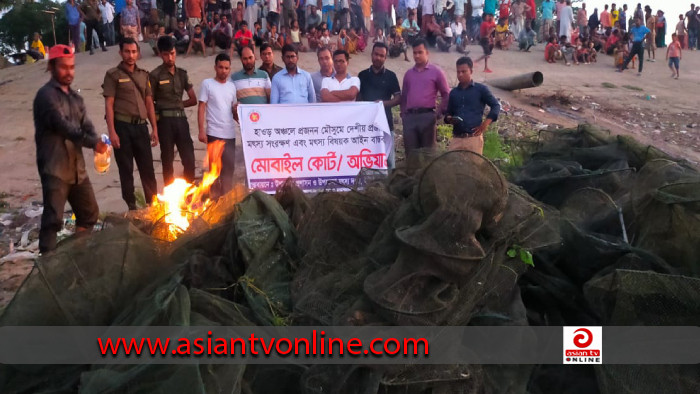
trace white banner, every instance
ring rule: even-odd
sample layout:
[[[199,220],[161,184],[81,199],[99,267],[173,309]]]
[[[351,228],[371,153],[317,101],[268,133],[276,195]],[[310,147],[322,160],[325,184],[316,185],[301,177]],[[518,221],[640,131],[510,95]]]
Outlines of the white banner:
[[[325,103],[294,105],[272,105],[240,104],[238,108],[248,187],[271,193],[291,175],[299,187],[307,193],[354,185],[356,177],[362,168],[369,168],[386,170],[388,155],[393,143],[382,102],[347,102],[343,103]]]

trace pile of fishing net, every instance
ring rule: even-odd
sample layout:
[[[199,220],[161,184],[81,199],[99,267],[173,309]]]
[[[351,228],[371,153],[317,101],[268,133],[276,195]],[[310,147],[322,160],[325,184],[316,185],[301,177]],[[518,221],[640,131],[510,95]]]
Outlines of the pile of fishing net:
[[[0,319],[0,325],[137,325],[141,326],[364,325],[696,325],[700,314],[700,251],[700,176],[694,169],[651,148],[583,126],[577,129],[543,133],[520,167],[509,170],[508,181],[496,165],[480,155],[463,151],[443,153],[419,152],[389,176],[365,169],[357,178],[363,189],[305,195],[289,180],[275,194],[232,192],[194,221],[187,233],[172,243],[161,243],[128,222],[114,221],[101,232],[65,243],[53,254],[42,258]],[[635,392],[700,392],[700,372],[695,368],[677,366],[443,365],[399,366],[331,365],[198,365],[0,366],[0,392],[16,392],[388,393]]]

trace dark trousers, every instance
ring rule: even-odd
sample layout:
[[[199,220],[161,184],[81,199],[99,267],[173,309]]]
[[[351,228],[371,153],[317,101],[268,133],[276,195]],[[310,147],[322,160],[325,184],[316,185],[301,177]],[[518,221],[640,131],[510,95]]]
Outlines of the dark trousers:
[[[217,198],[224,195],[233,189],[234,181],[235,157],[235,139],[224,139],[207,135],[207,141],[209,144],[217,141],[224,141],[225,143],[221,159],[221,171],[219,177],[211,186],[211,193],[212,198]],[[210,166],[217,158],[209,157]]]
[[[405,150],[407,157],[414,149],[425,148],[436,148],[436,116],[434,112],[427,112],[425,113],[407,113],[403,119],[403,134]]]
[[[114,149],[115,159],[118,167],[121,185],[122,197],[131,211],[137,209],[134,191],[134,179],[133,174],[135,161],[138,169],[144,193],[145,199],[147,204],[151,204],[157,193],[157,184],[154,171],[150,137],[147,125],[145,124],[136,125],[119,121],[115,121],[115,129],[120,142],[120,149]]]
[[[70,39],[74,46],[74,50],[76,53],[79,52],[80,46],[80,24],[76,25],[69,25],[69,29]]]
[[[631,50],[628,56],[624,61],[621,67],[621,70],[625,70],[632,59],[636,54],[638,57],[639,66],[638,69],[639,73],[641,73],[643,68],[644,60],[644,49],[643,42],[634,42]]]
[[[93,39],[92,41],[93,31],[96,31],[97,33],[100,46],[104,48],[105,42],[101,27],[97,20],[85,20],[86,28],[86,51],[90,51],[92,48]]]
[[[44,210],[41,219],[41,227],[39,237],[39,246],[41,254],[56,249],[57,239],[57,232],[62,229],[65,203],[69,202],[76,218],[76,227],[91,229],[98,220],[99,210],[91,183],[87,177],[82,183],[74,184],[68,183],[57,177],[42,174],[41,178]]]
[[[183,177],[188,183],[193,183],[195,170],[195,159],[193,143],[190,133],[187,118],[183,117],[161,117],[157,123],[160,145],[164,185],[169,185],[174,179],[174,170],[173,166],[174,156],[174,149],[176,146],[184,169]]]

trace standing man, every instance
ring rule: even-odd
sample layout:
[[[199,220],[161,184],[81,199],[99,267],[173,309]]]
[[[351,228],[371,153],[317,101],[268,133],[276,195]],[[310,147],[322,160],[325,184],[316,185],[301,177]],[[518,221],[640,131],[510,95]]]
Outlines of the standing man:
[[[628,8],[627,4],[624,4],[622,8],[619,12],[619,17],[620,29],[624,31],[627,31],[627,12]]]
[[[101,20],[102,24],[101,27],[102,33],[106,41],[106,46],[113,46],[116,42],[114,26],[114,8],[111,3],[106,0],[101,0],[101,2],[98,6],[101,14]]]
[[[230,77],[235,86],[237,95],[237,102],[244,104],[267,104],[270,102],[271,82],[266,72],[255,68],[255,55],[254,51],[251,47],[245,46],[239,52],[243,69],[235,73]]]
[[[484,12],[484,0],[470,0],[472,5],[472,17],[469,23],[469,38],[475,41],[479,42],[479,29],[481,28],[482,16]],[[514,32],[516,36],[518,35]]]
[[[204,8],[205,6],[205,0],[184,0],[184,5],[185,11],[187,18],[187,25],[190,30],[191,35],[193,31],[195,26],[200,25],[200,23],[204,22],[202,19],[205,12]]]
[[[608,6],[607,3],[604,7],[604,11],[600,14],[600,23],[604,30],[607,30],[608,28],[612,28],[612,19],[611,15],[608,10]]]
[[[296,47],[286,44],[282,49],[283,60],[285,64],[285,68],[276,74],[272,79],[271,97],[270,104],[291,104],[312,103],[316,102],[316,97],[311,75],[297,66],[298,58],[298,53]]]
[[[313,83],[317,102],[323,102],[321,92],[323,79],[335,76],[335,71],[333,66],[332,51],[327,47],[323,47],[317,50],[317,57],[320,68],[320,70],[311,74],[311,76]]]
[[[282,6],[283,10],[282,15],[282,25],[289,29],[291,28],[291,22],[296,20],[295,1],[293,0],[282,0]]]
[[[360,87],[360,94],[358,100],[363,101],[382,101],[384,106],[388,124],[393,137],[394,124],[391,109],[401,103],[401,91],[397,77],[395,73],[385,68],[385,64],[388,54],[388,45],[379,42],[374,44],[371,54],[372,65],[368,69],[364,70],[359,73]],[[392,142],[392,148],[387,161],[389,170],[395,168],[395,147]]]
[[[155,110],[158,117],[157,125],[161,147],[161,157],[164,185],[169,185],[174,179],[173,163],[174,159],[174,149],[176,145],[184,169],[183,176],[188,183],[194,183],[195,161],[194,148],[184,108],[195,106],[198,102],[186,70],[175,66],[176,52],[173,39],[169,36],[161,36],[157,42],[157,47],[163,63],[150,73],[150,82],[155,103]],[[183,92],[187,92],[187,100],[183,101]]]
[[[347,71],[349,63],[349,54],[344,50],[340,49],[333,52],[333,62],[336,72],[334,76],[324,78],[322,82],[321,97],[324,102],[332,102],[355,101],[360,90],[360,82],[359,78],[351,76]]]
[[[134,159],[138,168],[144,193],[146,204],[151,204],[157,193],[157,184],[154,171],[151,147],[158,145],[158,132],[153,101],[153,96],[148,72],[137,67],[136,60],[140,53],[138,43],[132,38],[124,38],[120,43],[120,54],[122,61],[118,66],[107,71],[102,85],[105,102],[107,128],[114,151],[115,159],[118,167],[121,185],[122,197],[130,210],[137,210],[133,176]],[[147,122],[151,121],[152,131],[149,137]]]
[[[449,94],[449,87],[443,71],[436,65],[429,63],[429,53],[426,42],[421,38],[412,43],[415,66],[405,73],[403,81],[403,92],[401,96],[401,112],[404,128],[403,132],[406,155],[419,148],[434,148],[436,144],[436,121],[440,113],[444,113],[447,107],[447,102]],[[438,93],[441,98],[439,110],[436,114],[436,101]]]
[[[138,40],[138,36],[141,32],[141,23],[138,8],[133,4],[133,0],[126,0],[126,6],[122,10],[120,17],[120,33],[123,39],[126,38],[130,38],[135,41]]]
[[[626,69],[629,63],[635,55],[637,55],[639,64],[638,71],[638,75],[641,76],[644,62],[644,46],[643,44],[645,39],[650,40],[650,36],[651,30],[642,24],[642,20],[639,18],[635,18],[635,25],[629,30],[633,40],[633,46],[628,56],[620,66],[617,71],[622,72]]]
[[[260,52],[262,64],[261,63],[260,70],[266,71],[271,81],[277,73],[283,69],[283,68],[279,66],[274,63],[274,53],[271,46],[267,43],[264,42],[260,47]]]
[[[249,27],[254,25],[256,21],[257,23],[259,11],[259,7],[256,0],[245,0],[245,9],[244,18],[247,22]]]
[[[268,25],[267,30],[270,31],[272,26],[279,28],[280,12],[280,0],[268,0],[268,10],[267,19]]]
[[[616,4],[612,2],[611,7],[610,15],[611,17],[611,25],[614,29],[616,23],[619,19],[619,12],[616,7]]]
[[[588,18],[586,8],[586,3],[583,3],[581,7],[578,11],[576,17],[576,23],[579,29],[579,33],[580,37],[584,38],[588,36],[587,30]]]
[[[542,3],[542,17],[543,21],[542,26],[541,37],[543,38],[543,42],[549,42],[549,32],[553,25],[553,20],[554,2],[551,0],[544,0]]]
[[[235,161],[235,143],[237,123],[236,118],[237,94],[235,85],[229,80],[230,70],[230,56],[222,53],[215,58],[215,78],[206,79],[202,83],[199,97],[198,118],[199,140],[209,145],[217,141],[224,141],[224,147],[221,159],[221,171],[219,177],[212,186],[211,190],[213,199],[224,195],[233,188],[233,180]],[[210,164],[219,159],[209,157]]]
[[[695,8],[695,4],[691,4],[690,7],[692,9],[685,14],[687,22],[688,38],[688,46],[691,51],[697,50],[698,45],[698,35],[700,31],[700,22],[698,19],[698,14]],[[641,10],[641,3],[639,6]]]
[[[460,57],[456,63],[459,85],[450,91],[445,122],[453,125],[453,138],[450,143],[450,150],[468,150],[479,154],[483,154],[483,134],[491,123],[497,120],[500,109],[499,102],[485,85],[472,81],[473,63],[469,57]],[[490,110],[487,117],[483,119],[484,108],[487,104]]]
[[[428,26],[434,21],[435,5],[435,0],[422,0],[422,9],[421,30],[427,34]],[[388,31],[388,28],[392,25],[391,20],[391,9],[389,9],[388,15],[387,28],[383,29],[384,32]],[[481,15],[483,8],[483,0],[472,0],[472,4],[480,2],[479,15]]]
[[[391,0],[374,0],[373,3],[374,16],[373,25],[375,31],[380,28],[385,32],[389,31],[389,27],[392,25],[391,20],[391,8],[392,4]]]
[[[69,26],[69,37],[70,41],[73,45],[75,52],[78,52],[80,47],[80,36],[81,14],[78,5],[74,0],[68,0],[65,5],[65,9],[67,22]]]
[[[43,203],[44,209],[42,214],[39,241],[40,252],[45,253],[55,249],[57,241],[56,233],[62,228],[65,202],[69,202],[76,216],[76,233],[83,233],[90,230],[97,221],[99,210],[90,181],[87,174],[82,150],[83,146],[94,149],[97,153],[105,153],[108,147],[99,140],[94,127],[87,115],[83,100],[79,94],[70,88],[74,78],[75,64],[73,52],[69,46],[59,44],[50,48],[49,55],[48,70],[51,74],[51,79],[38,91],[33,104],[37,165],[42,185]]]
[[[175,30],[177,27],[177,6],[178,0],[163,0],[162,5],[162,9],[164,16],[164,26],[166,30],[170,29]],[[157,7],[153,6],[151,7],[154,9]]]
[[[103,34],[100,27],[102,18],[100,14],[100,10],[97,0],[85,0],[81,5],[81,9],[84,16],[84,21],[86,25],[86,38],[88,38],[86,44],[86,50],[90,52],[90,56],[94,54],[93,43],[93,31],[97,32],[99,43],[103,51],[107,51]]]

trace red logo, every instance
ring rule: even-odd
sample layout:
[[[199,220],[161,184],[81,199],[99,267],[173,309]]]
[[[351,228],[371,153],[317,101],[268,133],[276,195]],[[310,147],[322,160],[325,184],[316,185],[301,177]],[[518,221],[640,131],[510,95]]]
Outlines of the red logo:
[[[258,122],[260,119],[260,114],[257,112],[252,112],[249,117],[250,120],[254,123]]]
[[[576,333],[583,332],[574,336],[573,341],[576,346],[580,348],[586,348],[592,343],[593,339],[593,335],[589,329],[581,328],[574,331]]]

